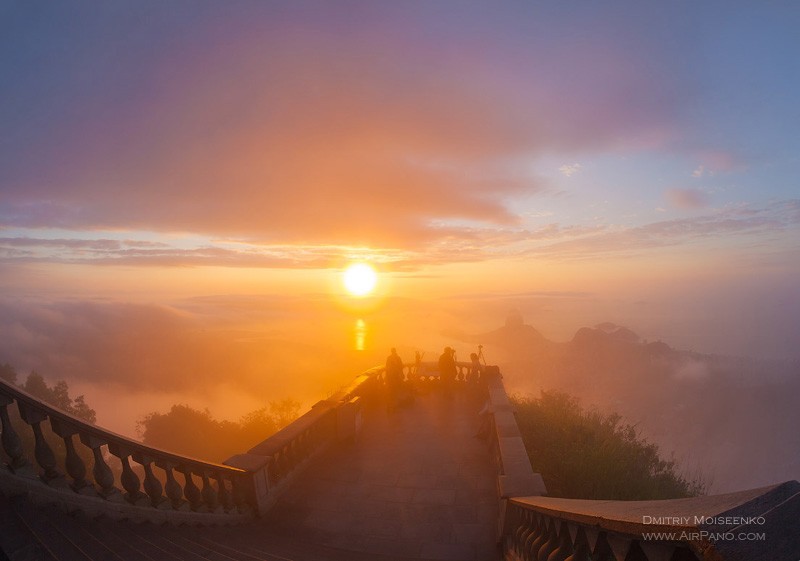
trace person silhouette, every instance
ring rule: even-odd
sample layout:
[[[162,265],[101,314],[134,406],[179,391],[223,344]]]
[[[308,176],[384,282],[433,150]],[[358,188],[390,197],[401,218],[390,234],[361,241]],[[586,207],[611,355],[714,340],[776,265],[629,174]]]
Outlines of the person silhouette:
[[[473,352],[470,356],[471,363],[469,372],[467,376],[467,382],[471,384],[477,384],[480,380],[483,369],[478,354]]]
[[[385,371],[385,380],[388,394],[387,398],[388,400],[387,407],[392,410],[397,406],[400,395],[399,395],[403,380],[403,363],[395,348],[391,348],[390,353],[386,360]]]
[[[448,395],[452,393],[457,374],[457,368],[455,362],[455,350],[447,346],[444,350],[438,361],[439,373],[441,383],[443,391]]]

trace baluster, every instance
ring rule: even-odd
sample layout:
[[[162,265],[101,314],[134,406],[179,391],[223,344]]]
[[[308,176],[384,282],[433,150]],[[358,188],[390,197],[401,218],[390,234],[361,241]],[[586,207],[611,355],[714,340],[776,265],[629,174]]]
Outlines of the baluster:
[[[218,496],[219,501],[223,508],[226,512],[232,510],[233,506],[233,503],[231,495],[226,486],[226,483],[222,471],[215,472],[215,478],[217,482]]]
[[[111,441],[108,445],[110,453],[117,457],[121,461],[122,471],[120,477],[120,483],[125,491],[124,498],[130,503],[139,506],[145,506],[151,503],[147,495],[141,492],[141,482],[139,477],[133,470],[130,464],[130,460],[131,452],[119,444]]]
[[[281,452],[277,452],[277,453],[273,455],[267,467],[270,486],[273,486],[277,484],[280,478],[280,467],[278,461],[279,456]]]
[[[61,420],[51,417],[50,422],[53,432],[64,440],[66,452],[65,461],[65,468],[67,473],[73,480],[71,487],[74,491],[83,494],[92,495],[96,495],[89,482],[85,479],[86,475],[86,468],[82,458],[78,454],[74,446],[73,435],[78,434],[78,429],[74,426]]]
[[[15,473],[29,464],[24,458],[24,453],[21,439],[15,430],[10,420],[7,408],[13,401],[11,397],[0,392],[0,442],[2,442],[3,449],[9,458],[9,467]]]
[[[165,472],[166,481],[164,487],[164,491],[172,508],[176,510],[189,510],[188,503],[183,500],[184,493],[180,484],[175,477],[173,471],[176,467],[175,464],[166,460],[156,460],[155,465],[160,468]]]
[[[278,467],[277,472],[279,479],[283,479],[289,474],[290,468],[289,460],[287,456],[288,452],[288,446],[284,446],[278,454],[276,459],[276,463]]]
[[[211,485],[209,476],[207,471],[203,470],[202,475],[202,480],[203,484],[202,491],[202,497],[205,504],[210,511],[216,510],[219,506],[217,492]]]
[[[46,440],[41,428],[41,423],[48,418],[47,414],[34,408],[30,405],[22,402],[18,402],[18,407],[22,420],[29,425],[30,425],[34,433],[35,444],[34,449],[34,456],[38,464],[43,470],[39,477],[47,484],[57,486],[66,486],[62,475],[56,467],[56,458],[52,449]]]
[[[147,456],[135,453],[132,458],[143,467],[145,474],[143,485],[145,493],[149,496],[151,505],[154,507],[162,509],[169,508],[169,502],[163,498],[163,488],[161,483],[155,476],[152,470],[153,459]]]
[[[565,561],[592,561],[591,550],[586,534],[583,528],[579,529],[575,538],[574,539],[575,546],[573,554],[568,557]]]
[[[558,547],[547,557],[547,561],[565,561],[566,558],[573,553],[574,549],[572,545],[572,539],[570,535],[570,530],[569,525],[566,521],[562,522],[558,540]]]
[[[548,518],[542,515],[537,515],[538,523],[533,533],[529,535],[523,551],[523,555],[526,560],[537,561],[538,559],[537,555],[539,551],[548,538]]]
[[[514,509],[515,516],[519,519],[518,526],[514,533],[512,548],[517,558],[522,559],[524,547],[529,537],[536,530],[536,521],[533,513],[526,509],[517,508]]]
[[[248,488],[248,483],[243,475],[239,475],[232,477],[232,487],[233,501],[239,513],[248,513],[251,509],[248,499],[249,497]]]
[[[537,553],[537,561],[547,561],[550,554],[558,547],[559,539],[559,531],[558,531],[560,523],[558,519],[553,519],[550,528],[547,541],[545,542]]]
[[[184,493],[193,511],[203,510],[203,498],[200,489],[195,484],[192,477],[192,472],[188,467],[182,466],[177,469],[183,473],[185,478]]]
[[[96,437],[86,434],[81,434],[81,441],[92,450],[94,460],[94,464],[92,472],[95,482],[100,488],[100,495],[107,500],[119,502],[125,501],[121,493],[114,485],[115,481],[113,472],[106,462],[102,452],[102,447],[106,442]]]
[[[302,459],[306,459],[312,455],[314,448],[312,444],[313,438],[313,431],[310,429],[305,430],[299,438],[299,443]]]
[[[617,561],[625,561],[631,548],[632,540],[628,538],[616,534],[608,533],[606,535],[606,541],[608,544],[612,553]]]
[[[283,456],[285,460],[286,464],[284,473],[287,475],[291,473],[295,469],[297,465],[296,450],[296,440],[294,439],[287,444],[285,448],[285,452]]]

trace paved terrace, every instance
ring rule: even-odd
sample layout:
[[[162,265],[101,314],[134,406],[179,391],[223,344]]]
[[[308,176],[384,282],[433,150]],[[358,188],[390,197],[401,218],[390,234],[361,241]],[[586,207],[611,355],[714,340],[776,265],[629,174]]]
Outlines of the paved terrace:
[[[498,499],[496,487],[497,473],[486,441],[475,437],[480,425],[479,412],[486,398],[460,387],[453,396],[445,396],[436,387],[419,396],[409,405],[390,411],[381,402],[364,410],[363,429],[356,443],[332,449],[316,460],[274,507],[266,521],[270,528],[279,528],[293,536],[332,547],[378,554],[427,559],[487,560],[498,558],[497,542]]]
[[[380,367],[362,374],[351,386],[317,404],[288,427],[220,465],[157,450],[79,420],[0,380],[0,560],[73,561],[334,561],[497,560],[496,529],[502,523],[503,560],[612,559],[619,561],[795,561],[800,558],[800,484],[796,481],[724,495],[660,501],[587,501],[546,497],[541,477],[533,472],[497,367],[487,367],[486,386],[474,391],[462,384],[453,396],[443,396],[436,382],[423,383],[415,400],[404,407],[387,410]],[[478,413],[487,394],[492,405],[487,442],[474,437],[481,421]],[[45,420],[64,444],[60,463],[42,431]],[[93,453],[90,481],[86,463],[73,450],[78,442]],[[651,513],[686,522],[651,525],[641,518]],[[21,429],[36,441],[32,455],[22,446]],[[122,471],[116,475],[106,462],[106,453],[121,461]],[[673,537],[649,539],[653,531]],[[134,461],[140,474],[136,476],[129,464]],[[711,535],[733,536],[719,541]]]

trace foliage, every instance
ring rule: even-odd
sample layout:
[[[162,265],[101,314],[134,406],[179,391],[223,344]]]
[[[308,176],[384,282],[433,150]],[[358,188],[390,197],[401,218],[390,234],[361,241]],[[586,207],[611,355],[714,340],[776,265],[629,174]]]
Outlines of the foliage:
[[[620,415],[582,409],[577,399],[565,393],[554,391],[542,391],[539,398],[514,397],[517,421],[534,470],[541,473],[551,496],[588,499],[637,500],[677,498],[700,495],[705,491],[705,484],[699,479],[689,480],[680,474],[674,461],[661,459],[657,446],[638,436],[634,426],[624,422]]]
[[[86,403],[83,395],[78,396],[73,400],[69,395],[69,390],[68,385],[64,380],[57,381],[51,388],[46,382],[43,377],[34,371],[31,371],[22,387],[23,390],[64,411],[89,422],[93,424],[96,422],[96,412],[92,409]]]
[[[137,422],[137,431],[145,444],[180,454],[212,461],[222,461],[235,454],[244,452],[291,422],[298,416],[300,405],[296,400],[285,399],[246,414],[237,422],[215,419],[207,409],[201,411],[182,404],[175,405],[166,413],[152,412]]]
[[[5,380],[15,385],[17,377],[17,373],[13,366],[7,363],[3,363],[5,364],[0,364],[0,378]]]
[[[68,384],[62,380],[56,382],[53,386],[49,386],[42,376],[31,370],[24,383],[18,386],[30,394],[53,406],[93,424],[96,422],[96,412],[86,403],[83,395],[78,396],[74,399],[70,397]],[[24,456],[29,462],[34,462],[35,441],[33,432],[30,426],[22,420],[17,407],[9,407],[8,411],[12,426],[22,441]],[[63,460],[66,454],[66,449],[63,439],[57,436],[52,432],[49,421],[41,424],[41,428],[45,439],[55,454],[60,470],[64,472]],[[7,363],[0,365],[0,377],[16,385],[17,373],[13,366]],[[78,445],[76,450],[86,466],[92,466],[92,454],[88,448]],[[0,460],[5,461],[9,460],[0,446]]]

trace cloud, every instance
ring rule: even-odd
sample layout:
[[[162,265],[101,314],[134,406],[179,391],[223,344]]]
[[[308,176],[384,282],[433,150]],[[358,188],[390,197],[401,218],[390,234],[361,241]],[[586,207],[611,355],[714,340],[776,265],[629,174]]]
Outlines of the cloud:
[[[530,256],[553,257],[560,259],[592,259],[605,255],[642,253],[650,250],[683,245],[712,244],[735,235],[748,237],[750,247],[756,247],[800,226],[800,200],[782,200],[762,207],[746,204],[732,206],[701,215],[681,219],[658,221],[634,227],[627,227],[601,223],[592,225],[551,223],[532,229],[513,227],[486,227],[479,225],[436,225],[434,237],[440,240],[419,249],[375,249],[357,246],[272,244],[224,239],[182,238],[160,242],[130,239],[86,238],[38,238],[29,236],[0,238],[0,264],[45,262],[75,264],[150,266],[215,266],[307,269],[341,267],[343,260],[366,259],[378,264],[384,271],[413,272],[431,264],[483,262],[487,260]],[[773,251],[781,253],[788,249],[781,244],[773,245]]]
[[[575,174],[579,172],[581,168],[581,164],[577,163],[572,164],[566,164],[559,167],[559,171],[565,176],[570,177]]]
[[[654,222],[635,227],[598,226],[593,230],[583,230],[579,235],[551,243],[538,244],[523,250],[522,254],[530,256],[545,256],[568,260],[577,259],[594,259],[616,255],[637,255],[654,249],[696,244],[700,242],[713,245],[722,240],[729,242],[732,236],[747,236],[749,240],[748,248],[757,250],[766,242],[779,254],[793,249],[774,244],[773,239],[782,233],[796,231],[800,225],[800,200],[785,200],[772,203],[765,206],[745,205],[729,207],[712,213],[688,218]]]
[[[134,304],[115,301],[42,300],[25,301],[0,298],[0,362],[9,362],[24,376],[31,368],[50,379],[77,380],[118,390],[153,392],[183,392],[187,394],[213,392],[213,388],[225,386],[261,396],[270,395],[316,396],[333,381],[329,378],[344,353],[331,349],[323,337],[314,337],[297,328],[322,314],[313,302],[274,297],[239,301],[183,301],[179,307],[149,304]],[[293,339],[287,340],[291,325]]]
[[[679,209],[690,210],[702,208],[708,206],[708,199],[706,194],[700,190],[688,188],[672,188],[665,191],[665,198],[672,206]]]
[[[5,193],[0,204],[0,226],[17,227],[189,232],[271,244],[341,244],[417,250],[440,241],[450,233],[434,226],[437,220],[478,222],[489,228],[520,226],[520,219],[508,201],[542,192],[545,187],[518,164],[547,154],[643,147],[643,138],[660,137],[680,100],[664,95],[674,75],[653,73],[655,52],[632,50],[597,30],[579,47],[535,37],[529,48],[519,49],[513,38],[498,37],[482,26],[475,27],[485,42],[468,33],[452,33],[444,49],[442,29],[416,26],[426,18],[412,10],[406,19],[389,17],[390,7],[368,15],[374,26],[339,15],[328,21],[289,8],[274,14],[265,9],[249,18],[238,12],[230,28],[203,12],[166,38],[157,13],[134,32],[117,34],[120,52],[132,52],[117,62],[72,36],[42,34],[41,77],[4,81],[25,121],[9,115],[8,136],[18,139],[0,154],[0,178]],[[105,39],[112,29],[129,30],[125,18],[87,14],[85,34]],[[81,50],[65,49],[59,42],[80,42]],[[18,76],[22,70],[14,66],[3,75]]]

